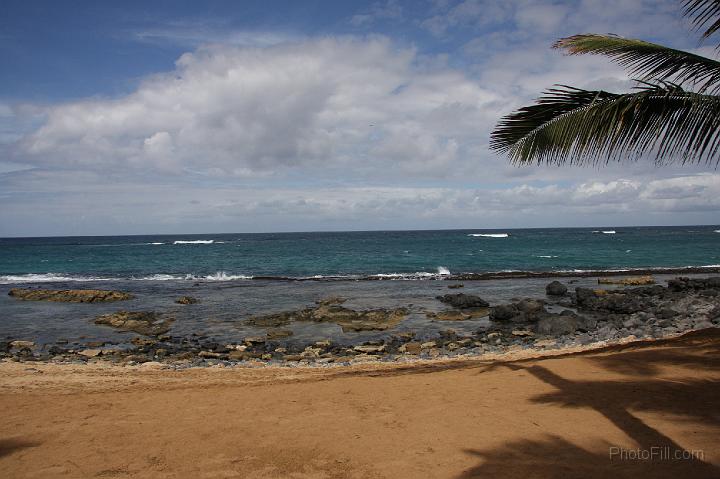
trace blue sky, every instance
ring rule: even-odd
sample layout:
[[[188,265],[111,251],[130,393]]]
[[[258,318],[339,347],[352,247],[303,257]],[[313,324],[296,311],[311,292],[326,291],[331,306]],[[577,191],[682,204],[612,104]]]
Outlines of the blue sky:
[[[720,222],[720,177],[713,168],[674,166],[660,169],[649,163],[621,164],[600,168],[514,167],[487,149],[489,134],[497,118],[528,102],[555,83],[623,91],[633,86],[622,70],[602,58],[568,57],[548,48],[556,38],[582,32],[615,33],[715,55],[711,45],[700,46],[673,1],[585,0],[562,2],[546,0],[491,2],[472,0],[250,2],[220,1],[5,1],[0,16],[0,155],[0,236],[432,228],[474,228],[712,223]]]

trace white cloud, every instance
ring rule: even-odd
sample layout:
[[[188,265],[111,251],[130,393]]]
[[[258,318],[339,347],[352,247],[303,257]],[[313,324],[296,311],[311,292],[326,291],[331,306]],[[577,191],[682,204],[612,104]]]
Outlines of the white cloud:
[[[360,160],[369,174],[391,162],[419,173],[434,174],[446,169],[455,158],[460,144],[471,145],[478,141],[478,125],[488,126],[495,116],[486,107],[499,98],[461,73],[448,68],[423,68],[417,63],[415,50],[397,48],[387,39],[379,37],[366,39],[326,38],[260,48],[220,46],[209,47],[181,56],[174,71],[146,79],[133,94],[114,100],[88,100],[49,107],[45,124],[20,142],[17,151],[18,158],[37,165],[104,169],[108,167],[172,171],[195,170],[281,174],[289,168],[304,167],[322,170],[353,167]]]

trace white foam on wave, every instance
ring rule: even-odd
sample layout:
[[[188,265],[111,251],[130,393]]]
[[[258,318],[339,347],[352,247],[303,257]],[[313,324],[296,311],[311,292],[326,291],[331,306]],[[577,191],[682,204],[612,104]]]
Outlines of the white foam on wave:
[[[448,268],[441,266],[440,265],[437,269],[437,273],[442,276],[450,275],[451,273]]]
[[[223,271],[219,271],[215,273],[197,279],[201,279],[213,281],[226,281],[239,280],[252,279],[252,276],[227,274],[227,273]]]
[[[161,274],[154,274],[149,276],[139,277],[132,277],[131,280],[148,281],[160,281],[183,280],[190,280],[195,278],[189,274],[183,275]]]
[[[0,276],[0,284],[30,283],[43,282],[67,282],[71,281],[76,282],[105,281],[109,281],[113,278],[107,278],[87,276],[69,276],[59,273],[29,273],[31,274],[11,275],[4,275]]]
[[[714,230],[715,233],[720,233],[720,229],[718,230]]]
[[[614,230],[604,230],[600,232],[603,234],[616,234],[616,231]]]
[[[438,273],[422,272],[417,272],[413,273],[380,273],[369,276],[372,278],[404,280],[425,279],[436,278],[442,275]]]
[[[147,245],[163,245],[166,243],[162,242],[152,242],[148,243],[144,243]]]
[[[210,244],[214,243],[214,240],[177,240],[172,243],[176,245],[181,244]]]
[[[509,237],[509,233],[489,233],[487,234],[468,234],[468,236],[475,237],[479,237],[498,238],[504,238]]]
[[[536,257],[541,258],[557,258],[560,256],[554,255],[536,255]]]

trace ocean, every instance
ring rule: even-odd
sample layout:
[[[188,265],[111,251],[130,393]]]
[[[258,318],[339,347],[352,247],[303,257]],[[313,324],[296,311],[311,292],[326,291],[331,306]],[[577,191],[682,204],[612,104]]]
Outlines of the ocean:
[[[244,323],[249,316],[304,307],[322,298],[338,295],[349,299],[345,306],[357,309],[404,306],[411,308],[411,317],[399,327],[430,337],[449,324],[427,320],[424,312],[444,309],[434,296],[446,293],[448,284],[463,279],[463,292],[482,296],[493,304],[519,297],[544,294],[545,275],[570,276],[577,285],[597,285],[596,277],[610,271],[656,270],[670,274],[688,266],[711,272],[720,268],[720,226],[687,226],[679,227],[627,227],[478,230],[343,232],[26,238],[0,238],[0,338],[32,337],[40,342],[121,339],[133,336],[91,323],[97,315],[122,309],[162,311],[177,317],[171,335],[199,334],[228,341],[263,332]],[[104,304],[75,304],[19,301],[6,295],[12,287],[81,288],[117,289],[134,293],[134,300]],[[291,324],[293,342],[329,337],[339,342],[379,338],[392,332],[343,333],[336,324]],[[458,330],[483,327],[487,320],[473,320],[451,325]],[[183,306],[173,303],[182,294],[199,298],[198,305]],[[481,281],[468,280],[473,274],[485,279]],[[509,273],[517,278],[502,279]]]

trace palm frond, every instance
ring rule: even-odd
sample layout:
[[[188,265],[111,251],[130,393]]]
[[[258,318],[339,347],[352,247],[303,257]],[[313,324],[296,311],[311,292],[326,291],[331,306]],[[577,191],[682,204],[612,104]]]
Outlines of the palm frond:
[[[491,136],[490,148],[508,155],[513,163],[595,164],[626,159],[638,159],[646,154],[655,156],[656,163],[661,164],[673,162],[719,164],[720,157],[720,97],[686,91],[671,83],[643,84],[637,92],[624,94],[585,90],[562,85],[549,90],[533,105],[522,108],[500,120]]]
[[[694,27],[699,30],[705,29],[701,38],[705,39],[717,32],[720,28],[720,0],[684,0],[683,16],[690,17]]]
[[[627,68],[631,76],[647,80],[665,81],[670,79],[679,84],[692,83],[701,93],[708,90],[713,91],[720,89],[720,61],[687,52],[640,40],[620,37],[611,35],[583,34],[560,39],[552,47],[566,50],[570,55],[587,54],[596,54],[608,56],[623,67]]]

